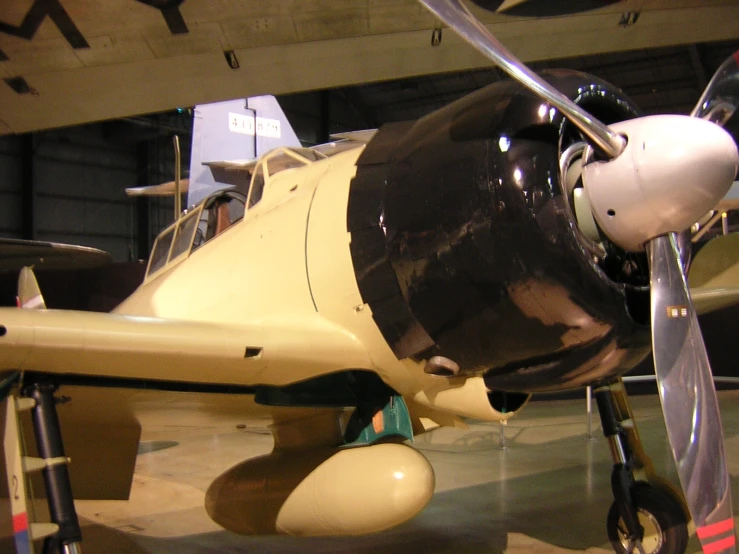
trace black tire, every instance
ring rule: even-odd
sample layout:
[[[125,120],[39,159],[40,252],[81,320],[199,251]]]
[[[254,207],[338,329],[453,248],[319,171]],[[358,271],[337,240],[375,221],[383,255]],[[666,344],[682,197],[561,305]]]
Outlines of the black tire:
[[[646,554],[684,554],[686,550],[688,541],[687,523],[681,506],[675,501],[671,495],[655,487],[645,484],[637,484],[632,490],[632,497],[637,508],[641,524],[645,529],[645,536],[642,545]],[[610,508],[607,518],[607,528],[609,539],[614,550],[618,554],[628,554],[623,522],[615,502]],[[634,549],[633,553],[638,553],[639,549]]]

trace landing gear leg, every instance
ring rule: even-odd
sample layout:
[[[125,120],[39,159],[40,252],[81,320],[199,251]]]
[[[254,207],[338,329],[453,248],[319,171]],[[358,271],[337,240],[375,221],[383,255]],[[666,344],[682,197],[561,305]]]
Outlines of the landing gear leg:
[[[47,466],[43,471],[43,475],[48,503],[52,522],[59,526],[58,532],[44,541],[43,553],[48,554],[58,552],[62,554],[77,554],[81,552],[80,544],[82,539],[80,528],[74,504],[68,470],[66,463],[56,463]],[[33,426],[40,458],[47,460],[60,460],[66,458],[61,435],[54,394],[56,387],[47,383],[38,383],[24,389],[25,395],[35,399],[35,405],[32,409]]]
[[[595,389],[595,396],[601,418],[604,435],[608,439],[614,463],[611,480],[614,502],[608,514],[607,527],[610,540],[615,551],[620,554],[634,553],[645,554],[683,554],[687,546],[687,524],[686,511],[679,495],[670,485],[656,476],[651,462],[644,452],[623,385],[621,380]]]
[[[345,447],[367,446],[382,440],[413,440],[412,424],[407,406],[401,395],[392,395],[387,398],[360,403],[353,414],[347,425],[345,436]]]

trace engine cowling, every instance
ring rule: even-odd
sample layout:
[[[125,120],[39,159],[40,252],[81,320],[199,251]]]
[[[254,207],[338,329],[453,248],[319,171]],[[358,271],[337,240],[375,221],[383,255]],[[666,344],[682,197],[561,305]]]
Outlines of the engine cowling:
[[[407,521],[422,510],[433,495],[435,480],[433,469],[423,455],[411,448],[400,444],[380,444],[367,447],[340,449],[335,448],[279,449],[268,455],[248,460],[233,467],[218,477],[208,489],[205,501],[206,511],[215,522],[229,530],[244,535],[280,533],[297,536],[356,535],[381,531]]]
[[[416,121],[383,126],[360,154],[349,192],[346,227],[351,235],[350,249],[359,292],[389,347],[398,359],[429,360],[439,357],[452,361],[459,377],[483,374],[488,389],[524,393],[573,388],[622,374],[649,353],[650,335],[642,313],[648,304],[641,263],[610,247],[599,257],[593,254],[570,209],[560,173],[565,152],[582,142],[581,136],[557,109],[515,83],[501,80]],[[608,124],[635,116],[638,110],[620,91],[593,76],[571,71],[552,71],[544,77],[561,92]]]

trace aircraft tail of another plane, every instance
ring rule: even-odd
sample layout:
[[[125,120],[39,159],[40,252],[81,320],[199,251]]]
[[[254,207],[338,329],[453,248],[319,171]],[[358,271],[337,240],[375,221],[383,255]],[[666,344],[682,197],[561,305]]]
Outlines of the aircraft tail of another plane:
[[[23,267],[20,272],[18,283],[18,295],[17,297],[18,307],[25,309],[46,309],[46,305],[33,270],[29,267]]]
[[[281,146],[302,146],[279,104],[274,96],[266,95],[262,96],[195,106],[194,112],[193,133],[190,163],[189,186],[187,205],[193,205],[215,190],[231,185],[241,189],[247,189],[249,182],[245,183],[243,174],[217,170],[207,164],[214,162],[245,161],[255,159],[271,149]]]
[[[254,160],[269,150],[281,146],[302,146],[275,97],[270,95],[199,105],[195,106],[194,113],[189,178],[182,181],[182,192],[187,192],[187,206],[192,206],[216,190],[232,185],[245,192],[249,184],[249,175],[242,171],[228,171],[221,167],[231,162],[242,162]],[[129,196],[171,196],[174,192],[174,182],[157,185],[125,189]]]

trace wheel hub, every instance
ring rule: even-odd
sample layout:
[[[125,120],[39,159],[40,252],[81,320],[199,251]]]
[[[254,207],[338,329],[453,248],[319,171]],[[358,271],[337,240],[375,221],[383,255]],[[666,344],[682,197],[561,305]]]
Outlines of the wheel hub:
[[[652,514],[638,507],[637,511],[639,522],[644,530],[642,541],[630,541],[627,536],[626,527],[622,519],[619,519],[618,527],[620,540],[625,552],[629,553],[636,552],[643,554],[655,554],[659,552],[663,544],[663,533],[658,523]]]

